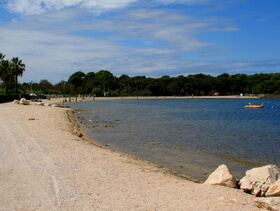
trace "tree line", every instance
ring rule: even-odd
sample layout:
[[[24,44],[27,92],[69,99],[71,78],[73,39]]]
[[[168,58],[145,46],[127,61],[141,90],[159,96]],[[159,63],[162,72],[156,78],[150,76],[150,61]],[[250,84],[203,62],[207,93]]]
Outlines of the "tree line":
[[[176,77],[172,77],[165,75],[159,78],[152,78],[144,76],[135,76],[131,77],[125,74],[118,77],[114,76],[109,70],[101,70],[97,72],[92,72],[86,73],[78,71],[71,75],[67,81],[63,80],[54,85],[44,78],[39,83],[33,82],[18,84],[18,76],[21,76],[25,70],[25,66],[19,58],[15,57],[10,60],[5,60],[5,55],[0,52],[0,79],[2,83],[0,87],[0,94],[2,89],[2,93],[9,94],[29,94],[32,92],[39,95],[45,94],[68,95],[74,95],[81,94],[101,96],[192,96],[209,96],[217,94],[222,95],[256,94],[280,94],[280,73],[254,74],[253,75],[239,74],[230,75],[226,73],[221,74],[216,77],[200,73],[186,76],[180,75]]]
[[[245,75],[247,74],[237,74],[231,75],[224,73],[216,77],[200,73],[198,74],[185,76],[181,75],[177,77],[171,77],[166,75],[159,78],[151,78],[143,76],[138,76],[130,77],[127,75],[121,75],[120,77],[116,77],[110,72],[106,70],[102,70],[96,73],[90,72],[86,74],[81,71],[76,72],[69,77],[67,84],[71,85],[72,92],[77,93],[86,93],[95,94],[98,96],[104,96],[104,93],[109,96],[188,96],[193,95],[197,96],[212,95],[219,93],[221,95],[252,94],[280,94],[280,73]]]
[[[213,76],[200,73],[186,76],[181,75],[176,77],[171,77],[166,75],[159,78],[153,78],[142,76],[135,76],[131,77],[127,75],[122,75],[119,77],[114,76],[112,73],[106,70],[102,70],[95,73],[93,72],[85,73],[81,71],[76,72],[70,76],[67,81],[62,81],[54,85],[46,80],[42,80],[38,83],[22,83],[21,88],[26,90],[32,88],[34,93],[73,95],[82,94],[101,96],[193,96],[210,96],[219,93],[219,95],[229,95],[250,94],[280,94],[280,73],[258,74],[251,75],[239,74],[230,75],[226,73],[221,74],[215,77]]]

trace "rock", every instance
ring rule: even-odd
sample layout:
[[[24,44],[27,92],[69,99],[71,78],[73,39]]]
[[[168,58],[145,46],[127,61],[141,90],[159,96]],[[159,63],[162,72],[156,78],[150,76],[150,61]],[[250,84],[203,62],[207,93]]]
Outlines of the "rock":
[[[38,106],[44,106],[44,103],[43,102],[39,102],[35,104]]]
[[[237,183],[236,181],[231,174],[227,166],[223,164],[219,166],[214,172],[210,174],[208,178],[203,184],[208,185],[220,185],[233,188],[237,188]]]
[[[271,186],[268,190],[265,195],[268,197],[273,196],[280,196],[280,179],[278,179],[278,181]]]
[[[19,104],[26,105],[27,105],[27,100],[25,98],[21,98],[19,102]]]
[[[261,167],[255,168],[247,171],[245,177],[243,177],[240,181],[240,187],[243,191],[248,192],[256,196],[264,196],[267,191],[280,177],[280,169],[276,167],[278,166],[272,165],[269,165]]]
[[[57,104],[53,104],[52,107],[59,107],[59,105]]]
[[[13,103],[15,104],[19,104],[19,100],[14,100]]]
[[[261,197],[263,198],[256,198],[255,201],[256,206],[260,208],[264,208],[268,210],[275,211],[280,211],[280,197],[271,197],[267,198]]]
[[[49,103],[45,103],[44,106],[51,106],[51,104]]]

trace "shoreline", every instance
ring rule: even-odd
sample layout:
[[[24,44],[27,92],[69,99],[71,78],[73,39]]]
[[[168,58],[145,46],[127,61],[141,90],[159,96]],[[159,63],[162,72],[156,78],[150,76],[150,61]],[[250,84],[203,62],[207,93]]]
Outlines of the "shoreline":
[[[84,99],[83,98],[79,98],[78,97],[79,101],[90,100],[140,100],[159,99],[262,99],[257,96],[246,96],[233,95],[229,96],[135,96],[117,97],[97,97],[93,99],[92,97],[88,97]],[[75,100],[71,101],[74,102],[74,101]],[[64,98],[67,99],[69,98]]]
[[[87,124],[88,120],[81,120],[85,118],[83,116],[81,119],[77,119],[73,118],[76,124],[78,124],[81,128],[79,129],[81,134],[85,137],[91,142],[117,152],[126,154],[132,157],[135,157],[151,163],[157,165],[164,167],[173,172],[173,174],[178,174],[183,175],[192,180],[202,183],[215,170],[216,164],[224,163],[232,170],[232,174],[236,179],[240,179],[244,176],[245,172],[251,168],[255,167],[259,167],[262,165],[260,163],[250,162],[242,159],[238,159],[234,157],[230,157],[227,153],[222,154],[221,151],[214,153],[210,151],[196,152],[194,153],[189,150],[177,157],[174,155],[176,162],[173,163],[171,162],[172,158],[166,159],[159,159],[156,157],[149,157],[147,153],[145,158],[141,152],[141,148],[131,150],[129,142],[126,142],[126,146],[121,144],[114,145],[114,143],[110,141],[110,136],[107,135],[106,141],[99,136],[99,144],[94,139],[94,135],[90,138],[90,127],[100,127],[100,118],[98,118],[99,121],[95,123],[94,119],[91,118],[90,123]],[[155,97],[139,98],[132,97],[121,99],[117,98],[105,97],[106,98],[101,97],[94,100],[90,99],[84,99],[78,102],[97,101],[105,101],[112,102],[115,100],[119,102],[122,100],[134,100],[136,103],[136,100],[151,100],[155,99],[159,100],[172,100],[179,99],[183,99],[179,97],[169,97],[153,98]],[[83,103],[76,106],[74,101],[66,105],[77,109],[78,112],[80,107],[81,109]],[[193,154],[200,158],[200,162],[189,162],[187,161],[193,159]],[[106,122],[113,123],[107,127],[115,127],[114,123],[109,122],[113,120],[106,119]],[[230,99],[236,99],[238,100],[241,98],[238,96],[235,98],[231,95]],[[212,165],[204,164],[204,159],[209,160],[207,161]],[[191,99],[184,101],[185,102],[191,102]],[[88,109],[84,108],[86,110],[81,110],[81,113]],[[241,102],[246,103],[243,100],[237,102]],[[122,117],[113,117],[119,119]],[[155,151],[158,151],[158,148],[155,148]],[[124,132],[120,131],[118,128],[118,132]],[[109,123],[101,123],[104,124],[109,124]],[[226,100],[221,102],[227,102]],[[184,163],[183,160],[187,160]],[[89,134],[87,135],[86,130]],[[216,99],[221,99],[220,97]],[[93,116],[97,116],[93,114]]]
[[[118,99],[122,100],[139,99],[259,99],[259,97],[255,96],[246,96],[232,95],[230,96],[137,96],[119,97],[97,97],[94,99],[99,100],[110,100],[110,99],[114,100],[118,100]]]
[[[74,116],[74,113],[77,111],[74,109],[66,110],[68,119],[70,121],[73,129],[73,134],[84,139],[86,141],[94,145],[95,146],[100,147],[100,148],[112,151],[112,152],[120,154],[122,156],[128,157],[128,158],[136,160],[160,169],[166,174],[168,174],[181,178],[197,183],[202,183],[204,182],[184,174],[180,173],[176,171],[163,166],[146,160],[126,153],[121,152],[105,146],[96,142],[87,136],[82,126],[79,124]]]
[[[91,101],[98,100],[96,101],[111,100],[152,100],[159,99],[157,100],[180,99],[263,99],[263,98],[256,96],[244,96],[236,95],[232,95],[230,96],[135,96],[115,97],[94,97],[96,98],[90,97],[72,97],[74,96],[69,97],[65,97],[53,98],[45,99],[42,101],[48,101],[45,103],[52,102],[59,102],[60,104],[77,102],[84,101]]]
[[[92,143],[79,136],[79,130],[72,127],[77,123],[70,121],[71,109],[48,107],[50,106],[18,105],[10,103],[0,104],[0,127],[2,132],[0,152],[0,171],[1,175],[0,186],[0,203],[2,208],[6,210],[207,210],[259,210],[254,204],[254,197],[238,190],[219,186],[208,186],[190,181],[163,168],[145,161]],[[46,103],[51,103],[47,99]]]

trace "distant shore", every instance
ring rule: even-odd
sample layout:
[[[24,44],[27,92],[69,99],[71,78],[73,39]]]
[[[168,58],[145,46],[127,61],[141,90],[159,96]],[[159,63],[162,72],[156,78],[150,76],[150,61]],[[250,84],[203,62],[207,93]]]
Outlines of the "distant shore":
[[[257,99],[260,97],[254,96],[246,96],[232,95],[230,96],[155,96],[143,96],[121,97],[97,97],[94,99],[99,100],[105,100],[122,99]]]
[[[231,95],[229,96],[135,96],[115,97],[77,97],[51,98],[53,100],[57,100],[64,103],[64,102],[68,103],[71,102],[80,101],[99,100],[140,100],[159,99],[258,99],[261,97],[255,96],[249,96]]]

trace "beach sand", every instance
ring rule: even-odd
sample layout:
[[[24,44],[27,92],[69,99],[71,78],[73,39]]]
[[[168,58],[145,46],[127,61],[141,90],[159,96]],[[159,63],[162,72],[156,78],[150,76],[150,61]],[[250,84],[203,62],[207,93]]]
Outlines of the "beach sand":
[[[254,204],[254,197],[239,190],[218,186],[207,186],[187,180],[187,177],[177,175],[173,172],[161,167],[125,154],[101,147],[73,134],[74,129],[67,113],[70,109],[30,105],[25,106],[8,103],[0,104],[0,203],[0,210],[236,210],[259,210]]]

